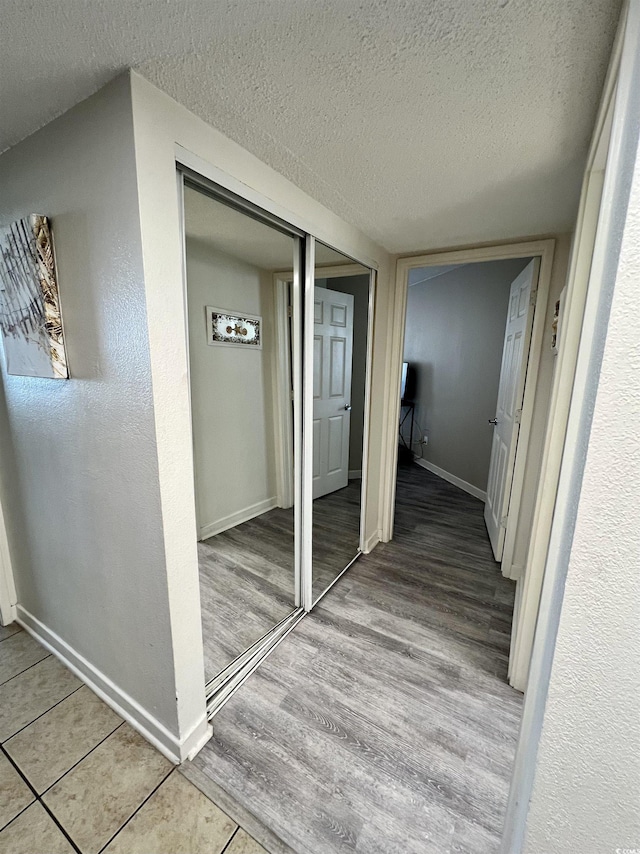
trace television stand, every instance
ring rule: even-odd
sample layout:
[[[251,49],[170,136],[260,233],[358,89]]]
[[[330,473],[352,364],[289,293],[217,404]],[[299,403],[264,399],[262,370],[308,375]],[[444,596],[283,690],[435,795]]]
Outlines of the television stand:
[[[410,453],[412,460],[413,458],[413,440],[415,417],[415,402],[402,399],[400,405],[399,436],[401,443]],[[410,440],[408,445],[402,433],[403,424],[404,425],[408,418],[410,418]]]

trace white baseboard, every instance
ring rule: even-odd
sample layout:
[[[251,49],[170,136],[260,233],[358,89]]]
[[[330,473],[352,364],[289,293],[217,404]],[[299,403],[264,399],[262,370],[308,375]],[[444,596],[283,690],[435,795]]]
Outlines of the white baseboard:
[[[3,626],[7,626],[16,621],[17,619],[17,610],[16,605],[3,605],[0,609],[1,618],[0,624]]]
[[[171,761],[177,764],[195,755],[211,736],[212,728],[208,722],[204,706],[202,718],[181,741],[138,703],[90,662],[74,649],[55,632],[18,604],[17,609],[17,622],[43,646],[56,656],[62,663],[85,683],[108,705]]]
[[[358,470],[349,470],[348,473],[348,478],[349,480],[356,479],[361,479],[362,477],[362,470],[360,469]]]
[[[486,492],[448,472],[428,461],[418,457],[413,459],[418,465],[442,478],[443,479],[484,502],[486,502]]]
[[[181,752],[181,761],[190,760],[192,761],[213,735],[213,726],[209,722],[205,711],[204,720],[200,720],[183,741]]]
[[[277,507],[278,505],[277,497],[271,497],[227,516],[219,520],[199,527],[199,540],[204,540],[237,526]]]
[[[524,566],[521,564],[511,564],[510,566],[506,565],[503,560],[501,567],[503,576],[510,579],[510,580],[517,581],[521,579],[524,573]]]
[[[373,532],[366,541],[363,550],[363,554],[369,554],[381,540],[381,531],[377,531]]]

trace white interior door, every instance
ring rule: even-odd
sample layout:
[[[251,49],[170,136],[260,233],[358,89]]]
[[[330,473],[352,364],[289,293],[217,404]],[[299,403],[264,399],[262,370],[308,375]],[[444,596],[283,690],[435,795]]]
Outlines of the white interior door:
[[[319,287],[314,288],[313,419],[313,499],[347,486],[348,478],[353,337],[353,296]]]
[[[503,351],[496,415],[492,422],[494,431],[490,464],[484,517],[495,558],[499,562],[502,558],[521,413],[535,300],[531,298],[537,287],[538,259],[528,264],[511,285]]]

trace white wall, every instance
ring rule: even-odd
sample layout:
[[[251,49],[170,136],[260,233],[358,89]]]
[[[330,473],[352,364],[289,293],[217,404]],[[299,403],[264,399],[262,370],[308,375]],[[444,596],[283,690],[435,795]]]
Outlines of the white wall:
[[[190,370],[197,515],[199,537],[204,538],[249,517],[276,505],[276,484],[273,411],[273,370],[274,308],[272,274],[214,249],[207,243],[191,238],[186,245],[190,351]],[[205,309],[207,305],[262,317],[262,349],[211,346],[207,343]]]
[[[640,411],[640,347],[638,340],[640,257],[640,165],[638,158],[640,95],[638,88],[640,7],[631,3],[628,52],[624,59],[618,95],[629,112],[617,114],[612,143],[618,176],[605,187],[606,204],[596,242],[602,294],[598,302],[588,301],[586,314],[595,331],[583,347],[575,384],[585,395],[571,405],[570,427],[576,425],[575,440],[565,453],[561,486],[569,493],[559,515],[564,519],[563,530],[552,535],[557,543],[552,552],[559,565],[547,565],[541,612],[544,631],[533,653],[553,643],[552,624],[564,583],[564,590],[528,814],[524,852],[556,854],[575,850],[590,854],[640,847],[640,668],[638,660],[640,597],[640,445],[638,426]]]
[[[423,450],[423,458],[441,469],[484,492],[487,485],[493,431],[488,422],[495,414],[510,285],[528,262],[526,258],[464,265],[408,289],[404,358],[416,372],[415,418],[429,438],[428,444]],[[420,439],[420,428],[416,426],[414,440]]]
[[[72,659],[100,687],[171,753],[183,734],[176,710],[176,685],[167,588],[146,313],[130,87],[124,76],[0,157],[0,224],[5,225],[31,212],[47,214],[52,221],[71,378],[68,382],[3,375],[8,432],[3,431],[1,456],[14,466],[7,516],[21,617]],[[201,648],[194,642],[192,653],[195,668],[203,669]]]

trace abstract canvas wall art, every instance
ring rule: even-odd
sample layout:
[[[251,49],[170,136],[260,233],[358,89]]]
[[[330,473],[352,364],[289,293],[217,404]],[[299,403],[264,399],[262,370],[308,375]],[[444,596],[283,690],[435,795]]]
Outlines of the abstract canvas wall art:
[[[69,378],[52,239],[49,221],[46,216],[32,214],[0,230],[0,326],[4,343],[7,370],[9,374],[34,377]]]

